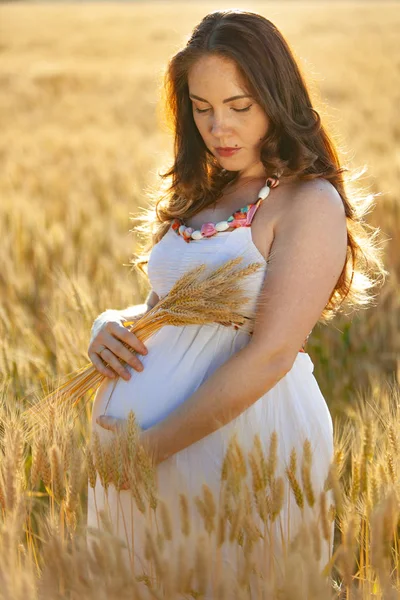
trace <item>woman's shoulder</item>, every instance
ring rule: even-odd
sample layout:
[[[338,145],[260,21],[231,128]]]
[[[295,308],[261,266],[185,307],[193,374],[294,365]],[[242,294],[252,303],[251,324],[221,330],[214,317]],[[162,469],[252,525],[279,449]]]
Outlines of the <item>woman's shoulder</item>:
[[[316,211],[327,211],[327,213],[345,213],[343,201],[339,193],[333,184],[321,177],[310,180],[300,180],[286,184],[281,187],[279,200],[281,205],[280,215],[280,219],[285,219],[294,214],[298,216],[309,214]]]
[[[281,234],[285,237],[294,229],[305,228],[309,225],[326,229],[328,223],[340,222],[342,228],[344,219],[343,215],[345,211],[342,199],[334,186],[327,180],[320,177],[312,180],[301,180],[283,183],[272,190],[267,202],[262,203],[259,213],[252,226],[253,238],[258,248],[264,248],[266,243],[269,251],[263,256],[268,256],[273,241]]]

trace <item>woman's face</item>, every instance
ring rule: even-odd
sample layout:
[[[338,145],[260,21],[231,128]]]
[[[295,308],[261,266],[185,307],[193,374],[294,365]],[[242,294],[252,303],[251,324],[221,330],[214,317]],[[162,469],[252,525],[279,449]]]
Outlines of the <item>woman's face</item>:
[[[240,171],[242,177],[250,177],[264,176],[264,168],[260,160],[260,138],[264,137],[267,132],[269,124],[269,119],[262,108],[249,93],[234,61],[214,55],[209,55],[201,58],[191,67],[188,76],[189,95],[192,102],[194,121],[207,147],[217,159],[223,168],[233,171]],[[236,148],[232,153],[227,152],[221,153],[217,148]]]

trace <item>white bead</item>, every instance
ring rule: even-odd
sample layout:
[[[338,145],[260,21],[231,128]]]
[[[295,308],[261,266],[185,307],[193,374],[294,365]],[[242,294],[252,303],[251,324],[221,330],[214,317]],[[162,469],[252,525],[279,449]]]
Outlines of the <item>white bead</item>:
[[[182,235],[186,228],[186,226],[185,225],[181,225],[178,230],[181,235]]]
[[[230,225],[229,224],[227,221],[221,221],[216,224],[215,227],[217,231],[224,231],[229,228]]]
[[[270,187],[266,185],[267,186],[262,187],[258,194],[258,198],[262,198],[263,199],[267,198],[270,192]]]
[[[203,238],[203,235],[202,235],[200,230],[194,230],[191,235],[192,239],[199,240]]]

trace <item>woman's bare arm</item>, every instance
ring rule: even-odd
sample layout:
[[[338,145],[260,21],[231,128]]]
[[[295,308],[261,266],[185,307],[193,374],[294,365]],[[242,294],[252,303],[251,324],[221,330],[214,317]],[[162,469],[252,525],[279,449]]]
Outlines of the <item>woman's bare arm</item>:
[[[113,309],[107,309],[98,315],[94,321],[91,328],[89,345],[90,345],[99,332],[102,326],[108,321],[125,322],[148,312],[159,300],[158,295],[151,289],[144,303],[133,305],[121,310]]]
[[[137,316],[145,313],[156,305],[159,300],[158,295],[152,289],[143,304],[138,304],[130,306],[125,309],[118,311],[125,322]]]
[[[146,299],[145,303],[150,307],[148,308],[153,308],[159,301],[159,296],[153,291],[155,290],[151,290],[149,294]]]

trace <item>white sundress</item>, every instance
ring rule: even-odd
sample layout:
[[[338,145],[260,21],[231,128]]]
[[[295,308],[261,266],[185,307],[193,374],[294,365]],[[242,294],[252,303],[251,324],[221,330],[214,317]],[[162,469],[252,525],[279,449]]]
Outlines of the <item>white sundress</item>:
[[[292,367],[278,383],[236,418],[216,431],[160,463],[157,468],[158,495],[166,498],[174,521],[174,551],[168,551],[171,561],[182,538],[178,510],[178,492],[185,492],[191,497],[202,496],[202,483],[206,483],[219,500],[221,466],[232,433],[236,432],[244,452],[252,450],[254,433],[259,433],[265,452],[269,451],[270,434],[276,429],[278,436],[278,460],[276,475],[285,478],[284,506],[276,523],[276,531],[284,532],[286,539],[295,534],[302,518],[285,474],[293,446],[297,452],[297,479],[301,482],[300,465],[305,437],[310,440],[313,453],[311,480],[315,493],[317,510],[319,494],[323,488],[334,451],[332,418],[313,373],[314,366],[308,352],[299,351]],[[131,376],[130,381],[105,379],[96,393],[92,413],[92,430],[98,431],[103,440],[115,434],[97,425],[96,418],[103,413],[118,418],[126,418],[132,409],[141,428],[147,429],[164,419],[196,391],[215,370],[249,342],[251,336],[245,331],[217,324],[181,326],[164,326],[145,342],[148,349],[148,355],[139,355],[145,369],[141,373],[128,366]],[[241,313],[254,317],[259,292],[267,272],[267,263],[252,240],[251,226],[243,226],[230,231],[219,232],[211,237],[187,242],[171,227],[164,236],[152,249],[148,265],[148,275],[152,289],[161,297],[167,294],[178,278],[195,266],[205,263],[214,269],[227,260],[240,255],[243,259],[239,266],[254,262],[263,262],[263,268],[245,278],[247,294],[252,298]],[[97,480],[95,490],[88,488],[88,526],[98,526],[98,510],[108,507],[115,530],[127,544],[129,556],[134,558],[134,572],[142,573],[144,546],[143,529],[144,517],[137,509],[129,490],[117,492],[113,486],[108,487],[107,500],[101,482]],[[238,554],[237,547],[225,542],[222,551],[225,571],[229,564],[234,576]],[[321,549],[321,569],[332,555],[333,522],[330,541],[324,543]],[[196,531],[204,531],[204,522],[195,508],[191,508],[192,523]],[[278,560],[282,549],[277,536],[274,545],[274,554]],[[304,518],[312,513],[305,501]]]

